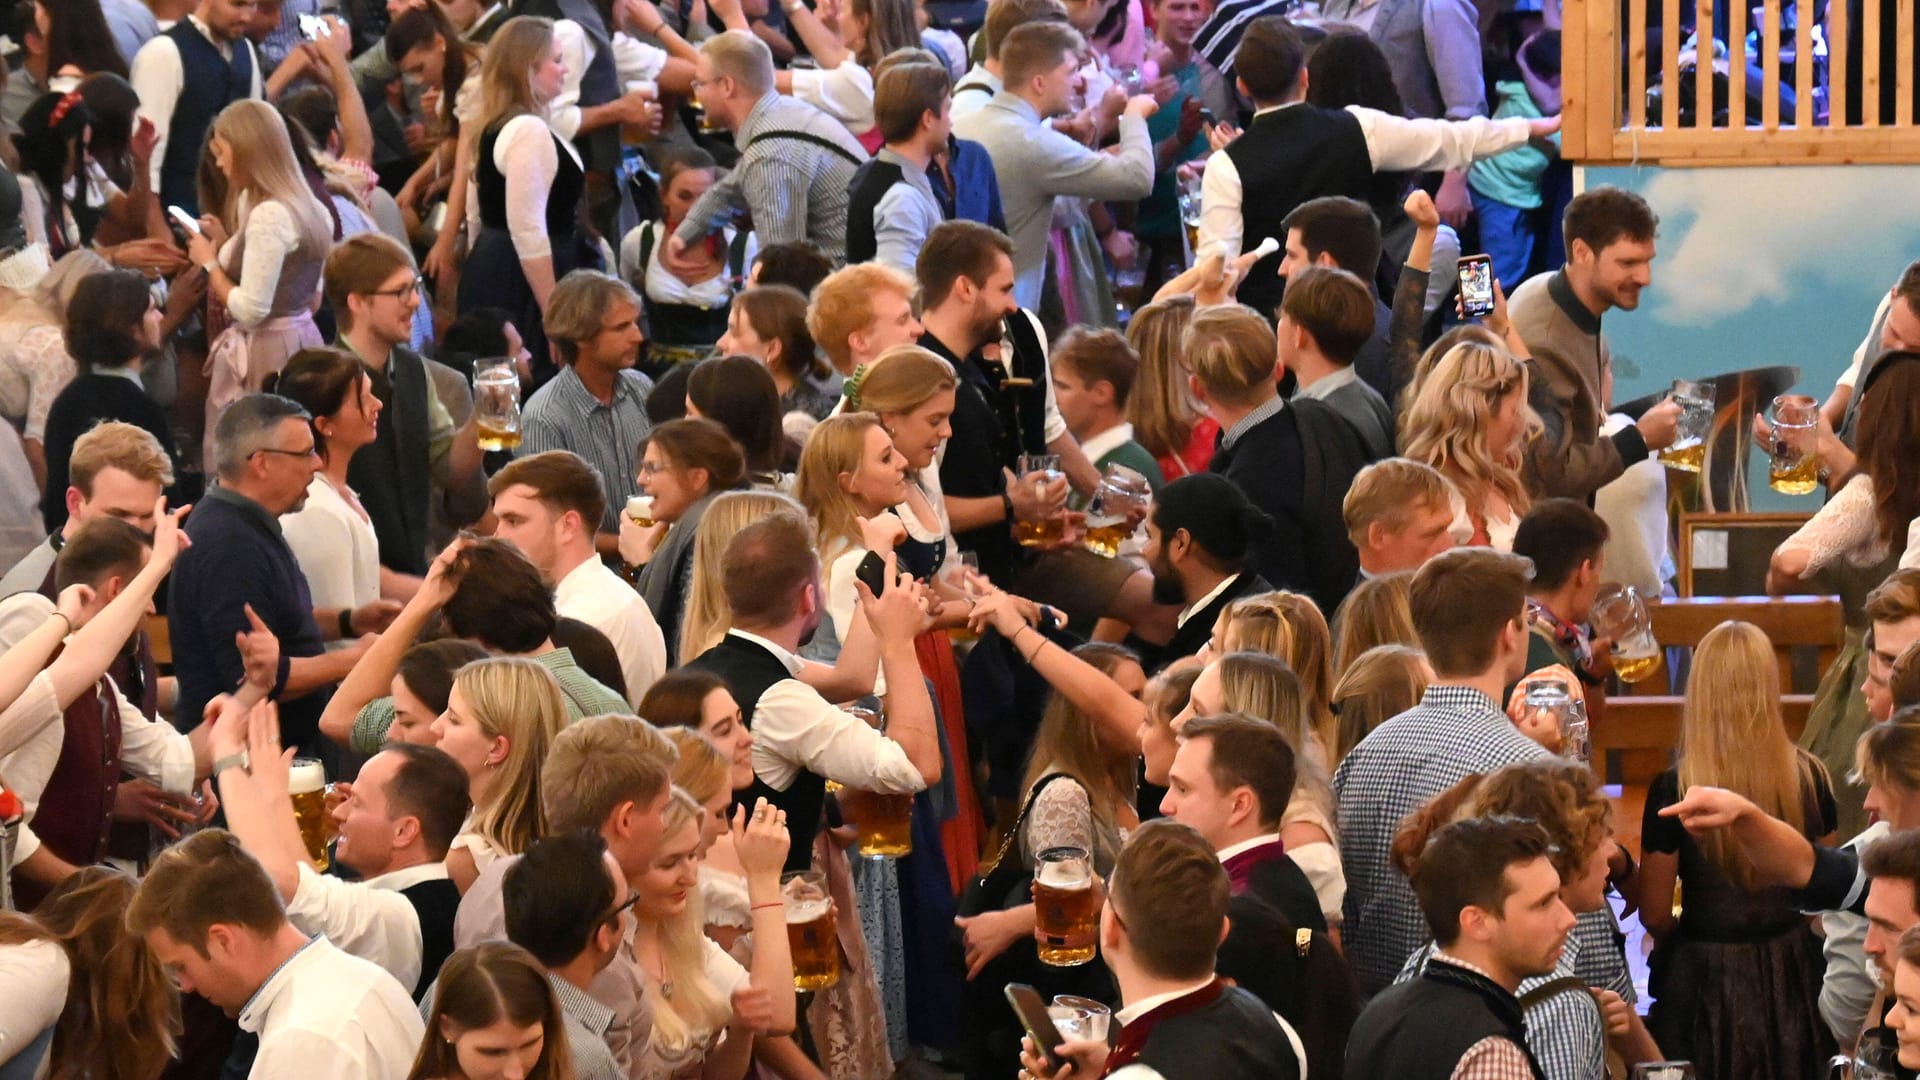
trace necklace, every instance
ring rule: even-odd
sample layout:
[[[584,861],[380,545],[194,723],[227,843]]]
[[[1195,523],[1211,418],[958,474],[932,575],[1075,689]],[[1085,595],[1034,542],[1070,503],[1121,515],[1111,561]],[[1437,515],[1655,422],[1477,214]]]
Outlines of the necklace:
[[[659,971],[655,978],[662,997],[670,1002],[674,992],[674,984],[668,976],[663,937],[657,926],[654,932],[655,954],[658,960]]]

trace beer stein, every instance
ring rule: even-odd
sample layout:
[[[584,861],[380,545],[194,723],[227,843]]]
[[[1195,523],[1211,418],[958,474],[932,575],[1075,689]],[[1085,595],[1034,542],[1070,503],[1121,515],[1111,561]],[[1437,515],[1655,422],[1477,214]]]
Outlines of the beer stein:
[[[1810,395],[1781,395],[1773,400],[1770,419],[1773,431],[1773,445],[1771,449],[1769,485],[1773,490],[1790,495],[1811,494],[1819,485],[1817,456],[1813,450],[1818,422],[1818,405]]]
[[[1669,468],[1682,471],[1700,472],[1703,466],[1707,437],[1711,429],[1716,393],[1712,384],[1675,379],[1672,396],[1682,409],[1675,441],[1659,453],[1659,459]]]
[[[323,763],[318,758],[300,757],[293,760],[289,774],[289,791],[299,830],[315,869],[325,871],[329,865],[327,818],[325,803],[326,776]]]
[[[488,451],[512,450],[519,446],[522,438],[519,402],[520,385],[518,373],[511,358],[491,358],[477,362],[475,377],[474,417],[476,439],[481,449]]]
[[[806,993],[825,989],[836,984],[840,976],[838,939],[828,890],[822,873],[810,870],[786,873],[782,879],[782,898],[793,967],[796,992]]]
[[[1065,519],[1058,514],[1040,521],[1017,521],[1014,526],[1016,540],[1024,547],[1045,547],[1059,544],[1065,534]],[[1018,483],[1038,488],[1051,485],[1063,476],[1060,456],[1055,454],[1027,454],[1020,457]]]
[[[1094,874],[1090,855],[1084,848],[1064,846],[1045,849],[1036,856],[1032,891],[1035,908],[1038,956],[1042,962],[1054,966],[1069,967],[1089,963],[1096,955],[1100,902],[1094,888]]]
[[[1652,632],[1650,616],[1637,591],[1630,586],[1612,584],[1602,588],[1593,605],[1590,618],[1595,634],[1613,639],[1613,661],[1615,673],[1624,683],[1637,683],[1651,676],[1662,664],[1660,647]]]
[[[1150,487],[1144,476],[1122,465],[1110,464],[1105,471],[1101,482],[1088,505],[1086,524],[1087,534],[1082,544],[1087,550],[1107,558],[1116,557],[1130,533],[1130,517],[1136,511],[1145,509],[1151,497]]]

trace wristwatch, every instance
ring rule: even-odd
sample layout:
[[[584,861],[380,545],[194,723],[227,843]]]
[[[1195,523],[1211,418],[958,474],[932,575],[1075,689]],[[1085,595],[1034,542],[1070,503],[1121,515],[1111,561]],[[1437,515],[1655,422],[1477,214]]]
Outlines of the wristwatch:
[[[227,755],[217,759],[212,763],[209,776],[217,780],[223,771],[229,768],[236,767],[246,771],[249,765],[248,752],[242,751]]]

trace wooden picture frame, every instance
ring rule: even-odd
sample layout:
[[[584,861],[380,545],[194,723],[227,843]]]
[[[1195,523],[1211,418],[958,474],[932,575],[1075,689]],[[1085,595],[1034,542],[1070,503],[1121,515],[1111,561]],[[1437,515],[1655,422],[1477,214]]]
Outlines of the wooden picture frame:
[[[1765,596],[1767,570],[1772,552],[1811,518],[1812,512],[1683,512],[1679,518],[1675,548],[1676,588],[1680,597],[1707,596]],[[1698,551],[1703,541],[1709,550]]]

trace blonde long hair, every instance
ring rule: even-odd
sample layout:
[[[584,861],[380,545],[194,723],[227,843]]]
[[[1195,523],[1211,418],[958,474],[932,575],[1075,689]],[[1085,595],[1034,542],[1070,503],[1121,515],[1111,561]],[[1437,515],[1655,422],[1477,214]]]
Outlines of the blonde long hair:
[[[1181,360],[1182,341],[1196,306],[1191,296],[1182,295],[1152,303],[1136,312],[1128,326],[1127,338],[1141,358],[1140,368],[1128,401],[1127,416],[1141,445],[1157,457],[1179,458],[1203,412],[1191,392]]]
[[[1543,431],[1541,420],[1527,402],[1529,380],[1527,369],[1501,344],[1476,336],[1464,335],[1450,348],[1436,358],[1418,381],[1404,419],[1400,440],[1402,455],[1435,467],[1455,483],[1470,513],[1480,515],[1490,495],[1499,494],[1507,503],[1516,519],[1526,513],[1530,503],[1521,475],[1525,446]],[[1522,428],[1512,447],[1492,448],[1485,445],[1484,434],[1504,400],[1511,394],[1520,395]]]
[[[1364,651],[1349,661],[1334,689],[1333,702],[1337,720],[1335,741],[1329,745],[1330,764],[1337,766],[1368,734],[1386,720],[1419,704],[1429,684],[1422,651],[1405,644],[1383,644]]]
[[[1290,822],[1304,817],[1301,812],[1311,806],[1330,824],[1336,816],[1326,751],[1312,725],[1303,684],[1282,658],[1266,653],[1230,652],[1217,661],[1222,712],[1239,713],[1274,724],[1283,734],[1296,754],[1296,785],[1283,820]]]
[[[721,641],[731,620],[731,610],[725,595],[721,567],[726,547],[733,537],[748,524],[779,511],[804,513],[792,499],[778,493],[757,491],[730,491],[715,496],[704,513],[695,534],[690,595],[682,619],[678,654],[680,663],[685,665]]]
[[[231,233],[245,237],[240,205],[244,197],[254,209],[267,200],[281,203],[293,216],[304,240],[303,249],[314,258],[323,258],[333,242],[332,216],[315,196],[295,158],[287,123],[273,107],[260,100],[244,99],[229,105],[215,117],[210,134],[227,142],[233,169],[239,175],[230,177],[221,217]]]
[[[1063,696],[1056,693],[1048,702],[1029,755],[1022,791],[1027,793],[1049,773],[1065,773],[1082,786],[1087,794],[1092,819],[1093,855],[1097,867],[1110,868],[1117,857],[1119,836],[1115,819],[1116,798],[1132,801],[1137,777],[1135,763],[1138,753],[1124,752],[1102,741],[1098,726]],[[1137,656],[1121,645],[1093,642],[1074,649],[1072,654],[1110,677],[1126,663],[1140,664]],[[1026,850],[1025,836],[1016,841]]]
[[[673,995],[649,994],[654,1009],[652,1039],[669,1054],[689,1048],[697,1031],[717,1029],[731,1017],[731,1003],[708,978],[705,968],[705,916],[699,888],[690,891],[685,909],[672,919],[658,924],[665,978],[673,985]],[[662,846],[684,829],[700,830],[705,811],[692,794],[675,786],[663,814]]]
[[[1410,606],[1411,571],[1402,571],[1369,579],[1356,586],[1337,611],[1333,628],[1335,639],[1335,670],[1343,679],[1347,670],[1361,655],[1378,646],[1394,644],[1418,647]]]
[[[535,98],[531,77],[534,67],[550,54],[554,38],[553,20],[537,16],[516,16],[503,23],[486,46],[481,68],[481,105],[476,134],[491,131],[520,115],[543,115],[545,105]],[[472,142],[472,152],[477,162],[482,140],[476,137]]]
[[[856,473],[862,465],[868,431],[881,427],[877,415],[860,412],[832,416],[820,422],[808,437],[801,454],[796,475],[795,496],[805,508],[814,528],[823,561],[832,559],[839,551],[858,546],[863,542],[856,519],[861,515],[853,497],[841,486],[840,476]]]
[[[1762,811],[1806,833],[1810,792],[1826,777],[1824,765],[1797,747],[1787,736],[1780,707],[1780,679],[1772,643],[1758,626],[1730,619],[1711,630],[1696,647],[1683,702],[1677,774],[1679,795],[1698,785],[1726,788],[1751,800]],[[1736,883],[1751,889],[1755,878],[1751,862],[1715,830],[1701,835],[1700,844],[1710,860]]]
[[[1308,732],[1316,735],[1324,747],[1334,742],[1334,720],[1330,705],[1333,685],[1332,640],[1326,619],[1311,599],[1296,592],[1279,590],[1237,600],[1223,614],[1222,653],[1245,651],[1263,652],[1283,660],[1299,680]]]
[[[500,850],[513,855],[524,851],[533,839],[546,833],[540,788],[540,774],[552,741],[568,723],[564,696],[553,674],[537,661],[519,657],[498,657],[474,662],[461,669],[453,682],[481,727],[490,737],[506,737],[509,750],[485,802],[474,809],[474,829]]]

